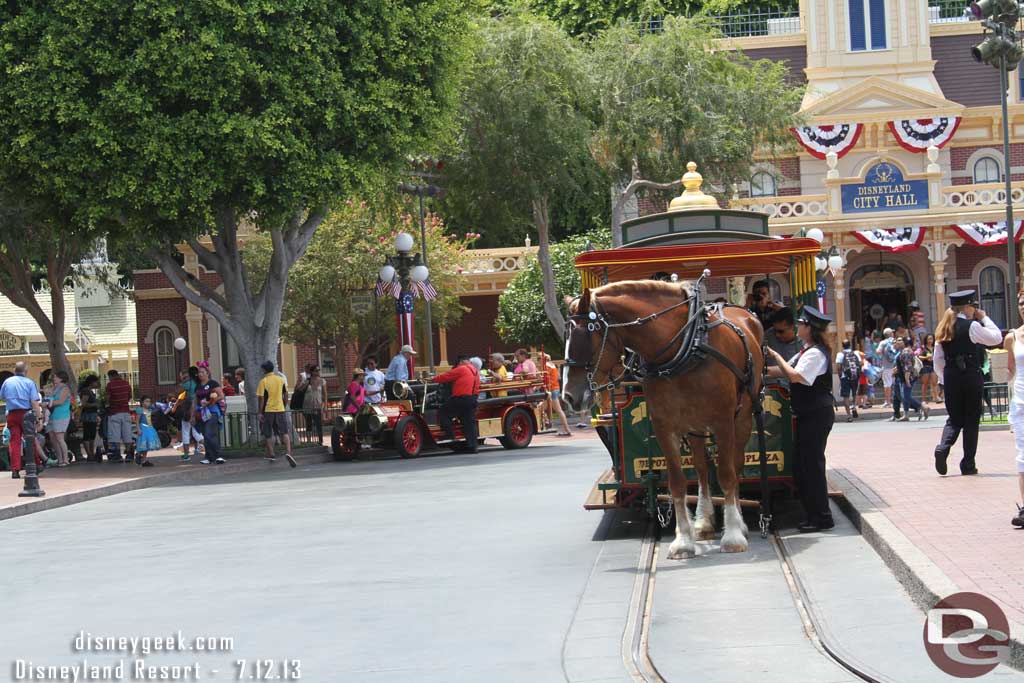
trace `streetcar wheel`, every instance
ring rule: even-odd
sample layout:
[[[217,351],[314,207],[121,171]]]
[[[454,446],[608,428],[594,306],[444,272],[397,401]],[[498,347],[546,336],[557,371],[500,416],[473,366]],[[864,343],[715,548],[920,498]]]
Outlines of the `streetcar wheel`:
[[[406,458],[415,458],[421,454],[424,446],[425,436],[423,429],[417,419],[411,415],[407,415],[399,420],[395,425],[394,436],[395,446],[401,457]]]
[[[331,445],[335,461],[352,461],[358,454],[362,445],[356,439],[355,434],[347,434],[335,428],[331,433]]]
[[[503,421],[503,428],[504,436],[499,439],[505,449],[519,449],[527,447],[531,443],[534,433],[533,422],[528,412],[521,408],[514,408],[507,413]]]

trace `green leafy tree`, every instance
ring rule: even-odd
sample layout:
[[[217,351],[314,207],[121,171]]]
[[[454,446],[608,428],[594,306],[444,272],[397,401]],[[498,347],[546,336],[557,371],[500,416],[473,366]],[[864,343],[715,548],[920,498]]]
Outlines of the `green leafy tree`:
[[[496,329],[503,341],[519,345],[543,346],[556,356],[562,345],[560,337],[549,323],[543,309],[543,294],[541,269],[538,260],[531,260],[508,285],[499,298],[499,312],[496,322]],[[599,229],[584,235],[574,236],[552,245],[550,258],[555,284],[555,292],[561,302],[565,296],[575,296],[581,292],[581,278],[575,267],[575,257],[589,248],[601,249],[610,247],[610,237],[607,229]]]
[[[586,189],[585,179],[593,165],[588,145],[593,129],[594,102],[584,53],[579,45],[550,21],[517,11],[511,15],[482,19],[462,109],[462,130],[457,152],[446,167],[450,196],[476,205],[481,225],[501,224],[534,228],[537,234],[544,299],[542,308],[559,335],[565,323],[555,293],[554,276],[548,260],[552,211],[557,198]],[[596,190],[604,203],[608,185]]]
[[[377,310],[360,311],[353,308],[351,298],[355,295],[371,295],[385,256],[393,252],[394,238],[401,230],[415,235],[419,252],[420,232],[418,219],[401,205],[390,204],[374,207],[362,201],[348,200],[326,218],[306,252],[291,271],[284,304],[281,331],[283,337],[295,342],[318,346],[328,354],[343,377],[350,369],[344,365],[345,352],[354,349],[362,352],[370,339],[378,339],[382,333],[390,337],[395,333],[394,299],[388,296],[375,300]],[[467,259],[467,248],[477,235],[469,233],[459,238],[446,233],[444,223],[437,215],[427,213],[425,222],[431,283],[439,293],[431,304],[432,322],[439,327],[449,327],[457,323],[463,312],[459,299],[461,280],[459,271]],[[273,246],[269,236],[261,234],[245,245],[245,260],[253,273],[266,272],[273,254]],[[417,323],[424,323],[423,299],[417,299]],[[374,328],[375,320],[382,323],[380,330]]]
[[[84,224],[113,217],[129,229],[183,297],[217,319],[237,343],[248,375],[259,376],[259,362],[275,355],[289,270],[304,252],[332,206],[385,178],[414,151],[426,151],[450,138],[450,116],[458,97],[458,79],[467,51],[469,3],[464,0],[302,0],[215,2],[200,0],[148,0],[110,3],[81,0],[44,3],[13,0],[0,6],[0,167],[5,175],[22,177],[33,192],[52,194]],[[267,233],[274,249],[264,279],[253,278],[241,256],[239,233]],[[223,287],[197,277],[178,262],[176,244],[189,244],[203,269],[218,273]]]
[[[661,31],[651,32],[623,23],[603,32],[592,44],[592,57],[602,118],[593,142],[594,155],[617,184],[611,212],[613,241],[618,244],[626,204],[641,190],[665,191],[679,186],[679,180],[658,183],[648,179],[680,178],[688,161],[697,161],[704,176],[724,190],[739,180],[748,178],[755,153],[772,154],[793,145],[787,128],[797,123],[803,90],[786,81],[787,72],[783,64],[764,60],[752,60],[735,51],[716,49],[715,33],[705,21],[666,17]]]
[[[0,196],[0,292],[14,305],[24,310],[39,327],[46,341],[52,369],[66,370],[72,391],[76,388],[76,379],[68,360],[65,345],[65,328],[67,316],[64,299],[64,287],[72,285],[80,287],[93,286],[106,279],[106,273],[92,266],[82,264],[82,260],[93,248],[103,233],[94,227],[77,223],[50,198],[39,197],[30,203],[19,197],[18,178],[7,178],[6,190]],[[36,296],[38,291],[47,291],[50,301],[49,311],[42,306]]]

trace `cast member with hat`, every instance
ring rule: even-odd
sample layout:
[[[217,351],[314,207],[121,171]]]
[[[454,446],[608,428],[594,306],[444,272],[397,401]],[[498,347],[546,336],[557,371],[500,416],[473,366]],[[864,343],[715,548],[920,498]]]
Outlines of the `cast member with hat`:
[[[825,447],[835,419],[831,365],[832,352],[824,336],[831,319],[810,306],[805,306],[798,317],[797,333],[805,346],[800,352],[788,361],[768,346],[768,351],[777,364],[767,368],[768,376],[787,379],[790,383],[791,406],[794,416],[794,438],[793,471],[800,499],[808,519],[798,527],[802,533],[834,528],[834,521],[829,507],[825,469]]]
[[[391,398],[395,398],[393,390],[394,383],[400,381],[408,381],[411,376],[410,366],[412,357],[417,354],[411,345],[407,344],[402,346],[399,352],[391,360],[385,375],[385,392],[387,397]]]
[[[984,385],[982,370],[982,347],[999,345],[1003,338],[1000,330],[984,311],[977,308],[976,290],[964,290],[950,294],[951,306],[946,311],[936,330],[936,345],[934,353],[934,368],[939,384],[943,387],[945,403],[948,415],[941,439],[934,452],[936,470],[941,476],[947,473],[947,457],[952,446],[963,430],[964,455],[960,465],[962,475],[972,475],[978,472],[975,462]]]

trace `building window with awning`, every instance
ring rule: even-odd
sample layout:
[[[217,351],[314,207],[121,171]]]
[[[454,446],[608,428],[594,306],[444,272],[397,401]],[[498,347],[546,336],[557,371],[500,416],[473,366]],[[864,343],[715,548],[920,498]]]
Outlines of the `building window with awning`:
[[[174,385],[177,381],[174,355],[173,334],[169,328],[164,327],[157,330],[154,336],[155,350],[156,348],[157,381],[158,385]]]

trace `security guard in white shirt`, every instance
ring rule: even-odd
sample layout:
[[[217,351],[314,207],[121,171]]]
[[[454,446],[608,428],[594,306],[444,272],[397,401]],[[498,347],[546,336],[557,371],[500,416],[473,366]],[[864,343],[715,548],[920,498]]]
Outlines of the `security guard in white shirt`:
[[[978,473],[975,462],[982,405],[984,380],[981,368],[983,346],[996,346],[1002,342],[1002,333],[992,320],[977,306],[976,290],[964,290],[950,294],[951,307],[947,309],[936,331],[936,343],[934,355],[934,370],[943,389],[948,416],[941,439],[934,452],[935,469],[941,476],[947,473],[947,459],[952,446],[963,430],[964,456],[959,465],[962,475],[973,475]]]

